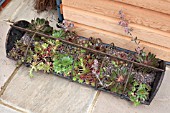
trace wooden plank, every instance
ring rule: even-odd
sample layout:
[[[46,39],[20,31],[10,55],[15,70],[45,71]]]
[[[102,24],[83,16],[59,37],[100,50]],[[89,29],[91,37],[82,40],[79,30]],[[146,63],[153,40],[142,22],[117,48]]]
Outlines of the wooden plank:
[[[96,14],[85,11],[80,10],[72,8],[65,6],[63,7],[63,11],[65,18],[75,22],[86,25],[100,29],[105,30],[111,32],[113,32],[117,34],[127,36],[125,33],[123,28],[117,24],[119,20],[111,18]],[[133,28],[133,34],[134,36],[138,36],[138,39],[151,43],[161,46],[165,47],[170,48],[170,34],[168,33],[157,32],[157,31],[145,28],[146,27],[142,27],[135,25],[132,24],[129,26]]]
[[[113,42],[116,46],[124,48],[130,50],[134,51],[136,47],[136,44],[132,43],[134,42],[131,42],[129,37],[122,36],[114,33],[112,33],[98,29],[88,26],[83,25],[81,24],[75,23],[75,29],[74,29],[78,35],[86,37],[91,37],[91,36],[95,38],[101,38],[104,43],[109,43]],[[157,57],[167,61],[170,61],[170,49],[164,48],[163,47],[152,44],[142,41],[141,42],[141,47],[145,47],[145,51],[147,52],[151,52],[157,55]]]
[[[132,0],[134,1],[130,0],[113,0],[115,1],[124,3],[129,4],[136,6],[141,7],[152,10],[160,12],[167,14],[170,14],[170,0],[153,0],[155,1],[151,0]]]
[[[142,8],[122,3],[116,2],[113,0],[63,0],[63,4],[66,6],[77,8],[83,10],[88,11],[110,17],[119,18],[118,12],[122,9],[126,15],[126,17],[131,23],[135,23],[140,25],[145,26],[152,28],[157,29],[168,32],[170,33],[170,15],[165,14]]]

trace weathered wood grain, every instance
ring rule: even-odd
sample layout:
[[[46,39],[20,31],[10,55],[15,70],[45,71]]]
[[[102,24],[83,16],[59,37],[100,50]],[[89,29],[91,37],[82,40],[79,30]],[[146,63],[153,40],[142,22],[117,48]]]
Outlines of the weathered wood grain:
[[[91,36],[95,38],[101,38],[103,42],[107,43],[111,43],[113,42],[116,46],[120,47],[134,51],[136,47],[136,44],[130,41],[132,40],[129,37],[123,36],[113,33],[105,31],[88,26],[83,25],[81,24],[75,23],[75,29],[74,29],[78,35],[86,37],[91,37]],[[163,59],[167,61],[170,61],[170,49],[169,49],[159,46],[149,43],[142,41],[141,42],[141,47],[145,47],[145,51],[148,52],[150,51],[151,52],[157,55],[157,57]]]
[[[130,0],[113,0],[116,1],[124,3],[129,4],[136,6],[141,7],[152,10],[160,12],[167,14],[170,14],[170,0],[132,0],[134,1]]]
[[[122,27],[118,25],[118,19],[115,19],[110,17],[106,17],[102,15],[96,14],[89,12],[73,8],[67,7],[68,6],[63,6],[63,11],[65,19],[71,20],[71,21],[86,25],[100,29],[111,32],[115,33],[120,35],[127,36],[127,35]],[[162,32],[155,30],[144,27],[138,26],[134,24],[130,24],[130,28],[131,26],[133,29],[133,35],[139,37],[137,38],[146,42],[152,43],[156,45],[162,46],[168,48],[170,48],[170,34],[168,33]]]
[[[121,10],[122,9],[126,15],[126,18],[132,23],[138,24],[144,26],[146,26],[152,28],[157,29],[168,32],[170,33],[170,15],[165,14],[158,12],[146,9],[134,6],[122,3],[116,2],[113,0],[63,0],[63,4],[66,6],[72,7],[87,11],[99,14],[110,17],[119,18],[118,14],[119,10]],[[165,6],[168,7],[168,4]]]

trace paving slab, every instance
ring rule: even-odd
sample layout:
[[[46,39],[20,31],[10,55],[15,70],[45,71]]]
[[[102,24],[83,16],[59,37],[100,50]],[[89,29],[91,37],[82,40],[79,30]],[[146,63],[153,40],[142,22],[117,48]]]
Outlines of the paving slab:
[[[169,90],[170,86],[170,66],[167,66],[165,75],[162,83],[160,89],[159,89],[157,94],[155,98],[155,100],[165,101],[169,101],[170,103],[170,88]],[[170,113],[170,110],[169,111]]]
[[[6,36],[9,29],[10,28],[8,24],[2,21],[0,21],[0,90],[1,92],[1,88],[13,72],[16,67],[16,62],[14,62],[14,61],[7,58],[6,57],[5,44],[6,40]]]
[[[6,106],[0,104],[0,113],[22,113],[18,111],[17,111]]]
[[[8,5],[4,8],[2,10],[0,13],[0,20],[6,20],[10,19],[12,15],[16,13],[17,9],[21,7],[19,6],[23,6],[21,5],[26,1],[24,0],[12,0],[8,3],[10,4],[6,4]]]
[[[31,111],[34,113],[85,113],[89,110],[95,96],[97,92],[94,89],[80,85],[81,84],[74,83],[59,77],[42,73],[41,72],[35,73],[34,72],[35,77],[30,79],[29,75],[28,68],[22,66],[8,86],[1,98],[4,100],[24,109]]]
[[[169,98],[170,92],[169,88],[170,86],[170,81],[169,83],[170,77],[170,68],[168,67],[163,81],[161,86],[156,96],[152,102],[150,106],[145,105],[141,105],[137,107],[134,107],[131,103],[114,96],[111,95],[103,92],[101,92],[93,109],[93,113],[170,113],[170,96]]]
[[[12,15],[10,19],[10,20],[15,22],[16,21],[21,20],[25,20],[30,21],[35,18],[39,17],[40,18],[44,18],[50,20],[50,25],[55,28],[56,28],[56,23],[58,20],[57,11],[55,10],[43,11],[45,12],[37,13],[37,12],[34,8],[35,0],[24,0],[24,3],[17,9],[18,10],[14,12],[16,13]]]
[[[54,10],[50,11],[46,11],[38,14],[36,10],[34,8],[34,0],[12,0],[0,13],[0,54],[1,52],[0,59],[0,91],[1,89],[1,88],[7,80],[14,70],[16,66],[14,65],[17,63],[11,60],[6,58],[5,48],[6,36],[7,33],[10,27],[8,26],[10,25],[3,21],[8,19],[15,22],[19,20],[24,20],[31,21],[31,19],[33,19],[37,17],[42,18],[47,18],[47,16],[49,21],[50,19],[50,23],[55,29],[56,27],[56,22],[58,17],[57,16],[57,11]]]

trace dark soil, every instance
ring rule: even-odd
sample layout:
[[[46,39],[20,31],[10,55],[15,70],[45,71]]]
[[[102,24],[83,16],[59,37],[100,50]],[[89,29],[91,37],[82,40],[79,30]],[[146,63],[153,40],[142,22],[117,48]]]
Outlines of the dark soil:
[[[25,33],[24,31],[20,31],[14,28],[11,28],[8,33],[7,36],[8,37],[6,43],[6,53],[9,53],[10,49],[11,51],[12,49],[13,48],[15,43],[16,43],[17,40],[20,40]],[[28,27],[30,23],[26,21],[23,20],[19,21],[13,24],[20,27],[27,28]]]

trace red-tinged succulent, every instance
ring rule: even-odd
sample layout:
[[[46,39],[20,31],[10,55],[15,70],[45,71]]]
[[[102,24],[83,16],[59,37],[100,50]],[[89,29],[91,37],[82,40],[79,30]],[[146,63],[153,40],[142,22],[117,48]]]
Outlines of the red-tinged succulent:
[[[158,67],[159,65],[159,59],[156,58],[156,55],[155,55],[150,52],[148,54],[142,50],[141,50],[139,54],[136,54],[135,58],[136,57],[135,59],[137,62],[145,64],[151,66]]]

